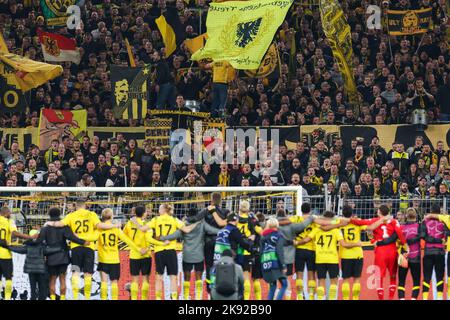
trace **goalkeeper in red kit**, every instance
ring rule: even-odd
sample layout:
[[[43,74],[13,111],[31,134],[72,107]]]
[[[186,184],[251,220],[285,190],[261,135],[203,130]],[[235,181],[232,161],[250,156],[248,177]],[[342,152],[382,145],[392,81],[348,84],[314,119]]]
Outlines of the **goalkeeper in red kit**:
[[[378,284],[377,293],[380,300],[384,300],[384,291],[383,284],[387,269],[390,275],[389,297],[390,301],[394,298],[397,287],[396,285],[397,281],[396,280],[398,263],[397,240],[407,247],[406,241],[397,220],[393,219],[389,214],[390,210],[386,205],[381,205],[378,209],[377,213],[378,217],[370,219],[362,219],[354,218],[350,219],[350,223],[357,225],[368,225],[368,230],[373,230],[373,238],[371,241],[375,247],[375,259],[374,264],[379,268],[379,272],[376,273],[376,280]]]

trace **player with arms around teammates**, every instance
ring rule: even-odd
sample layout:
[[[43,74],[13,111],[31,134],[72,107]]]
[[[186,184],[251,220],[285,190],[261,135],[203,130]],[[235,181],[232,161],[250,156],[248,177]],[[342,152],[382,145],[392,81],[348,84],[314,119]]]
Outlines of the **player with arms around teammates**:
[[[68,226],[78,238],[88,241],[89,245],[81,245],[71,242],[72,284],[73,299],[78,301],[79,295],[79,288],[80,272],[84,272],[84,295],[86,300],[89,300],[91,296],[92,280],[92,275],[94,271],[95,257],[95,242],[98,237],[99,230],[107,230],[115,228],[120,228],[120,224],[116,224],[102,223],[95,212],[87,210],[85,197],[78,197],[75,204],[76,208],[74,212],[70,213],[60,221],[49,221],[43,226],[62,227]]]

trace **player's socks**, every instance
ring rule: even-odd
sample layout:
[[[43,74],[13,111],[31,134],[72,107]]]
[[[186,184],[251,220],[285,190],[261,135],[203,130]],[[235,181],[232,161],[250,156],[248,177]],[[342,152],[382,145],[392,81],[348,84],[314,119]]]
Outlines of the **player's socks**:
[[[259,279],[257,279],[253,281],[254,297],[255,300],[262,300],[262,296],[261,283]]]
[[[342,285],[341,292],[342,290],[342,299],[345,300],[349,300],[350,298],[350,283],[347,281],[345,281]]]
[[[142,283],[141,292],[141,300],[148,300],[150,286],[148,282],[144,282]],[[138,289],[138,283],[136,283],[136,299],[137,301]]]
[[[250,300],[250,291],[251,287],[250,282],[249,280],[245,280],[244,283],[244,300]]]
[[[130,290],[131,300],[137,300],[138,298],[138,294],[139,286],[137,282],[132,282],[130,286]],[[144,300],[143,292],[142,291],[142,295],[141,299]],[[143,291],[144,284],[142,285],[142,289]]]
[[[102,280],[101,284],[100,291],[101,300],[107,300],[108,292],[108,287],[107,282],[103,282]]]
[[[450,277],[448,277],[447,286],[447,300],[450,300]]]
[[[437,296],[438,300],[442,300],[443,296],[444,282],[443,280],[440,281],[436,283]]]
[[[361,288],[361,284],[359,283],[354,283],[352,289],[353,300],[359,300]]]
[[[303,279],[296,279],[295,286],[296,284],[297,296],[297,300],[303,300],[304,291],[303,284]]]
[[[202,280],[196,280],[195,284],[196,288],[196,300],[202,300],[203,283]]]
[[[292,291],[290,290],[286,290],[285,296],[285,300],[291,300]]]
[[[185,300],[189,300],[190,292],[190,281],[184,281],[183,284],[183,299]]]
[[[12,292],[12,280],[6,280],[5,285],[5,294],[4,299],[7,300],[11,300]]]
[[[423,300],[428,300],[428,298],[430,286],[427,282],[423,281],[423,292],[422,297],[423,295]]]
[[[317,289],[317,296],[318,300],[324,300],[325,292],[325,288],[322,286],[318,286]]]
[[[395,294],[397,287],[395,284],[391,284],[389,287],[389,299],[392,300],[394,299]]]
[[[161,300],[162,298],[162,292],[160,291],[156,291],[155,296],[156,300]]]
[[[60,295],[60,300],[64,300],[62,301],[66,300],[66,296],[64,295]]]
[[[418,298],[420,291],[420,286],[414,286],[412,290],[412,299],[416,300]]]
[[[379,300],[384,300],[384,288],[380,287],[382,288],[378,288],[377,291],[377,295]]]
[[[314,280],[309,280],[308,283],[308,288],[309,300],[314,300],[314,296],[316,288],[316,281]]]
[[[50,297],[51,300],[56,300],[56,295],[55,294],[51,294]]]
[[[111,285],[111,292],[112,300],[118,300],[119,291],[118,287],[118,283],[117,282],[113,282]]]
[[[405,296],[405,288],[401,286],[398,286],[398,296],[400,300],[404,300]]]
[[[173,292],[172,294],[171,292],[171,300],[178,300],[178,296],[177,292]]]
[[[84,290],[85,300],[90,300],[91,296],[92,282],[92,277],[91,275],[87,276],[85,274],[85,280],[84,278],[85,284]]]
[[[331,284],[329,288],[328,296],[328,300],[337,300],[337,285],[333,284]]]
[[[79,276],[72,276],[72,286],[73,300],[78,300],[79,298]]]

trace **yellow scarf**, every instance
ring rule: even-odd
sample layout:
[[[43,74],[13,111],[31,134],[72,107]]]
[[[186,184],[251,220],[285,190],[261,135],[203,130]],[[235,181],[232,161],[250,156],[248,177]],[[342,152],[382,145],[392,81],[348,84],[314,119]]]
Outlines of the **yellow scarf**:
[[[219,176],[219,185],[222,186],[229,186],[230,181],[229,176],[228,174],[224,174],[220,173]]]

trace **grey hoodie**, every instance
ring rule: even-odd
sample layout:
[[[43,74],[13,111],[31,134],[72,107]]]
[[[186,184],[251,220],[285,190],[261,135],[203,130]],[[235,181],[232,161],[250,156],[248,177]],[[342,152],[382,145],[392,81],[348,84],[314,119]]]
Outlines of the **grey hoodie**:
[[[299,233],[300,233],[306,228],[313,222],[315,217],[311,215],[304,222],[300,223],[292,223],[288,225],[279,226],[279,230],[285,239],[289,241],[293,241]],[[286,264],[293,264],[295,260],[295,247],[292,245],[284,245],[284,259]],[[278,221],[288,220],[290,217],[277,217]]]
[[[213,227],[204,221],[200,221],[196,227],[192,231],[188,233],[184,233],[180,230],[178,230],[172,234],[166,236],[160,237],[160,241],[170,240],[174,240],[179,238],[183,238],[183,262],[190,263],[199,263],[204,261],[204,253],[205,235],[215,235],[221,230]]]

